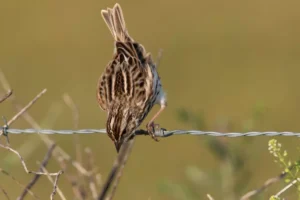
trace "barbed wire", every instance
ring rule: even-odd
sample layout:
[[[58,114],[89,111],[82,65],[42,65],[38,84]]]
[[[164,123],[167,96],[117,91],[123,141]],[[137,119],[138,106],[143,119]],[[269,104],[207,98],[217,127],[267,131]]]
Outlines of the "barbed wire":
[[[260,136],[291,136],[300,137],[300,133],[290,132],[285,131],[285,132],[270,131],[262,132],[254,131],[242,133],[234,132],[224,133],[212,131],[189,130],[174,130],[168,131],[164,129],[159,130],[155,131],[155,135],[159,137],[168,137],[174,135],[205,135],[219,137],[240,137],[245,136],[249,137]],[[102,134],[106,133],[106,129],[90,129],[68,130],[63,130],[41,129],[42,130],[34,129],[14,129],[8,128],[4,126],[4,127],[1,128],[4,130],[5,134],[35,134],[33,133],[42,134],[59,134],[63,135],[82,134],[92,134],[96,133],[97,134],[101,133]],[[138,130],[134,133],[137,135],[148,135],[148,132],[144,130]]]

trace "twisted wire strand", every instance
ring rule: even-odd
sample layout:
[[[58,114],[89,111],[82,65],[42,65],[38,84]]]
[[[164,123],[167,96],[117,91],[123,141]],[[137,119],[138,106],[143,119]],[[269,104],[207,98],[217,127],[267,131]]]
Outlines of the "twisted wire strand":
[[[290,132],[285,131],[285,132],[268,131],[264,132],[252,131],[251,132],[239,133],[235,132],[223,133],[212,131],[189,130],[174,130],[168,131],[163,129],[155,131],[155,135],[159,137],[168,137],[174,135],[205,135],[219,137],[237,137],[246,136],[250,137],[257,136],[291,136],[300,137],[300,133]],[[40,134],[59,134],[63,135],[80,134],[88,134],[99,133],[103,134],[106,133],[106,129],[91,129],[69,130],[59,130],[43,129],[39,130],[35,129],[14,129],[3,127],[4,128],[6,133],[13,134],[31,134],[35,133]],[[135,135],[148,135],[148,132],[144,130],[137,130]]]

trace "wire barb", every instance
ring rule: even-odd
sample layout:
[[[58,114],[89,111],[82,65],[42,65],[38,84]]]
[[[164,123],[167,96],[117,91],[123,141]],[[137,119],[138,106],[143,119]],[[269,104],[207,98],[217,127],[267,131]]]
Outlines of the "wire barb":
[[[289,136],[300,137],[300,133],[284,131],[285,132],[269,131],[264,132],[254,131],[242,133],[234,132],[224,133],[212,131],[190,130],[174,130],[168,131],[164,129],[162,129],[157,131],[156,130],[155,135],[158,137],[167,137],[175,135],[205,135],[217,137],[240,137],[245,136],[249,137],[260,136]],[[63,130],[41,129],[16,129],[8,128],[8,126],[3,126],[1,130],[5,130],[6,133],[15,134],[34,134],[32,133],[44,134],[48,135],[49,134],[60,134],[64,135],[81,134],[90,134],[99,133],[103,134],[107,133],[105,129],[90,129],[68,130]],[[145,130],[138,130],[134,133],[137,135],[148,135],[148,132]]]
[[[3,115],[2,117],[4,124],[4,126],[2,128],[2,133],[5,137],[6,136],[8,135],[8,131],[9,127],[7,120]]]

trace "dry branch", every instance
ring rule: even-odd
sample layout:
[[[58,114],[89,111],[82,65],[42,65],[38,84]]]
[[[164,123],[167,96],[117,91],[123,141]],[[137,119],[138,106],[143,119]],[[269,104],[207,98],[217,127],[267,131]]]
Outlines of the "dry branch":
[[[8,194],[5,189],[0,186],[0,189],[6,198],[6,199],[10,200],[9,196],[8,195]]]
[[[273,184],[283,179],[287,174],[287,172],[282,172],[281,174],[276,177],[271,178],[266,181],[265,182],[261,187],[255,190],[253,190],[247,193],[240,198],[240,200],[247,200],[256,195],[262,192],[267,188],[271,186]],[[290,170],[294,167],[295,167],[294,165],[289,168]]]
[[[0,147],[4,148],[16,154],[19,158],[22,164],[24,169],[28,174],[32,173],[38,175],[46,175],[48,178],[52,176],[56,176],[55,182],[54,183],[54,187],[53,191],[51,195],[51,200],[52,200],[54,195],[56,191],[58,178],[58,177],[64,172],[60,170],[59,172],[53,173],[48,173],[43,166],[41,166],[43,171],[35,172],[37,171],[29,171],[23,158],[18,151],[15,150],[8,146],[7,146],[0,144]],[[30,191],[25,186],[25,190],[28,192]],[[33,193],[31,194],[34,196],[36,196]],[[46,172],[43,172],[44,171]]]
[[[28,170],[27,166],[23,158],[19,152],[9,146],[9,140],[6,145],[0,144],[0,147],[4,148],[12,152],[18,156],[24,169],[28,173],[33,173],[36,175],[31,182],[25,187],[20,184],[15,178],[5,171],[0,168],[0,171],[14,179],[20,185],[25,189],[19,198],[20,200],[24,198],[28,192],[37,199],[39,198],[33,194],[30,190],[37,181],[40,175],[46,175],[49,179],[54,184],[53,188],[53,192],[51,194],[50,199],[53,199],[57,191],[61,198],[66,199],[62,193],[59,189],[57,185],[58,180],[59,176],[64,172],[60,171],[56,173],[48,173],[45,167],[53,150],[53,155],[59,163],[59,160],[65,160],[71,162],[74,167],[76,168],[80,175],[90,176],[88,175],[92,174],[86,170],[80,163],[73,159],[62,149],[58,146],[54,149],[55,144],[48,136],[39,134],[43,142],[48,146],[49,150],[45,158],[42,163],[38,172]],[[0,136],[4,134],[5,128],[12,124],[16,120],[21,116],[36,129],[41,129],[38,123],[26,112],[46,91],[45,89],[40,93],[31,101],[24,107],[18,105],[15,100],[17,98],[14,96],[9,100],[12,100],[16,107],[19,112],[5,125],[3,130],[0,130]],[[64,99],[69,106],[73,112],[74,122],[74,126],[78,128],[78,120],[79,116],[78,114],[78,110],[76,106],[70,97],[65,95]],[[0,69],[0,82],[5,90],[8,90],[9,84],[5,77],[3,72]],[[1,97],[1,102],[8,98],[12,94],[10,92],[2,98]],[[56,177],[54,181],[51,177],[52,176]]]
[[[73,120],[74,128],[76,129],[78,128],[79,120],[79,111],[77,106],[69,94],[67,94],[67,93],[63,95],[63,99],[66,105],[69,107],[72,112]]]
[[[56,190],[58,189],[58,181],[59,177],[63,172],[64,171],[60,171],[55,178],[53,189],[53,193],[52,191],[50,198],[52,200],[54,199],[54,195],[56,194]]]
[[[47,174],[39,171],[32,171],[28,170],[27,166],[23,158],[20,154],[19,152],[12,148],[8,146],[6,146],[2,144],[0,144],[0,147],[8,150],[12,152],[18,156],[24,169],[26,173],[30,174],[43,175],[55,176],[58,174],[56,173],[51,173]]]
[[[12,95],[13,91],[11,90],[10,90],[6,93],[8,94],[6,94],[2,97],[0,99],[0,103],[4,102],[4,101]]]
[[[53,184],[53,190],[50,196],[50,200],[53,200],[54,198],[55,193],[56,195],[56,190],[57,192],[58,193],[62,200],[66,200],[66,199],[63,193],[60,189],[57,184],[58,184],[58,181],[59,177],[63,172],[61,169],[60,171],[56,173],[55,178],[55,180],[53,180],[53,178],[49,175],[50,173],[45,169],[47,168],[42,167],[42,169],[47,176],[48,180]]]
[[[21,109],[20,110],[15,116],[10,119],[4,127],[8,127],[9,126],[15,121],[35,103],[47,90],[45,89],[43,90],[32,100],[24,107]],[[8,145],[9,145],[9,139],[7,135],[6,136],[6,140]],[[3,135],[3,130],[4,129],[0,130],[0,136]]]
[[[41,92],[32,100],[24,107],[14,116],[6,123],[4,127],[8,127],[9,126],[15,121],[25,112],[46,92],[46,89],[45,89]],[[7,144],[7,146],[2,144],[0,144],[0,148],[4,148],[12,152],[18,156],[21,161],[21,162],[26,173],[32,173],[39,174],[39,173],[32,171],[30,171],[28,170],[23,158],[22,157],[19,152],[10,147],[9,146],[9,141],[8,136],[6,136]],[[2,169],[0,169],[2,173],[7,175],[8,176],[9,176],[19,185],[24,188],[24,193],[28,193],[34,197],[35,199],[39,199],[31,190],[30,192],[30,188],[25,187],[21,184],[12,176],[9,173]],[[6,80],[3,73],[0,70],[1,83],[2,81],[3,86],[5,89],[9,88],[9,84],[5,84],[5,80]],[[12,95],[12,91],[11,90],[2,98],[1,98],[0,102],[2,102]],[[3,135],[4,128],[1,130],[0,131],[0,136]]]
[[[0,172],[5,175],[9,177],[14,181],[15,181],[17,185],[18,185],[22,188],[26,188],[26,186],[25,186],[21,183],[13,176],[8,172],[1,168],[0,167]],[[40,198],[34,194],[31,190],[28,190],[27,192],[36,199],[38,200]]]
[[[58,160],[59,155],[61,155],[66,161],[71,162],[71,163],[78,171],[86,176],[87,176],[90,174],[80,163],[75,160],[59,146],[57,146],[54,151],[53,154],[54,157]],[[38,124],[28,113],[23,113],[25,114],[21,116],[36,129],[41,129],[41,128]],[[48,148],[55,142],[49,138],[51,137],[43,134],[38,134],[43,142],[45,143]],[[19,109],[19,106],[18,107]]]
[[[210,200],[214,200],[214,198],[209,194],[207,194],[208,199]]]
[[[33,178],[28,184],[21,194],[18,198],[18,200],[22,200],[27,195],[28,191],[29,190],[33,187],[40,177],[41,175],[36,174]],[[48,162],[51,157],[53,151],[55,147],[55,144],[53,144],[49,149],[44,158],[39,169],[40,173],[41,172],[43,171],[43,167],[44,169],[48,163]]]
[[[117,187],[120,181],[123,171],[124,168],[128,159],[129,155],[131,152],[133,145],[130,145],[128,148],[128,149],[124,157],[123,162],[122,162],[119,170],[116,176],[116,180],[114,184],[113,185],[112,190],[110,194],[106,199],[107,200],[112,200],[116,192]]]
[[[3,87],[3,88],[5,91],[9,91],[11,87],[10,86],[2,70],[0,68],[0,82]]]
[[[63,99],[65,103],[70,109],[72,113],[73,121],[73,125],[74,129],[76,129],[78,128],[79,120],[79,111],[77,106],[72,98],[69,94],[65,93],[63,96]],[[73,137],[74,141],[73,139],[76,155],[75,160],[80,163],[83,163],[82,152],[79,135],[74,135]],[[78,175],[80,179],[79,182],[82,182],[83,180],[83,174],[78,171]]]
[[[8,125],[10,125],[16,120],[25,112],[44,94],[47,92],[47,89],[44,89],[34,98],[24,107],[10,120],[8,121]]]
[[[87,199],[86,198],[86,193],[85,189],[81,187],[80,183],[78,182],[77,177],[70,175],[67,170],[67,164],[63,158],[61,157],[60,157],[58,162],[61,167],[65,172],[64,176],[70,184],[72,188],[73,192],[74,195],[76,199],[81,200]]]
[[[95,179],[94,174],[91,174],[90,178],[89,176],[88,178],[88,182],[89,188],[91,192],[93,199],[97,199],[98,193],[96,187]],[[94,165],[94,161],[92,152],[90,148],[85,148],[85,152],[87,155],[87,169],[91,170],[92,171],[93,171]]]
[[[298,182],[299,184],[300,179],[298,178],[296,179],[291,182],[276,194],[274,197],[279,199],[280,194],[281,195],[290,188]]]
[[[58,154],[59,154],[66,160],[72,163],[72,164],[78,171],[86,176],[89,176],[89,172],[78,162],[77,161],[72,159],[70,155],[65,152],[61,147],[57,146],[54,151],[53,154],[53,155],[57,160],[58,158]],[[21,111],[19,112],[23,111],[25,113],[21,116],[34,128],[37,129],[41,129],[41,128],[37,122],[31,117],[31,115],[24,111],[26,111],[27,110],[23,110],[21,106],[15,103],[17,110]],[[0,82],[5,90],[8,90],[9,86],[9,84],[6,78],[5,77],[4,73],[0,70]],[[54,142],[46,135],[38,134],[42,140],[47,146],[49,149]],[[1,136],[2,132],[2,130],[0,133]]]
[[[63,97],[63,99],[65,103],[70,109],[72,112],[73,119],[73,123],[74,129],[76,129],[78,128],[79,120],[79,111],[77,106],[69,94],[64,94]],[[76,151],[76,160],[80,163],[82,163],[82,154],[79,136],[77,135],[75,135],[73,136],[74,140],[74,144]],[[80,176],[80,173],[79,174]]]
[[[126,162],[125,158],[127,157],[130,152],[131,147],[132,147],[134,142],[134,138],[126,142],[122,145],[120,151],[115,160],[108,178],[104,185],[102,190],[98,197],[98,200],[104,200],[107,194],[109,189],[113,182],[115,177],[116,177],[117,173],[122,166],[124,162]]]
[[[47,90],[48,89],[45,89],[43,90],[32,100],[24,107],[13,117],[8,121],[7,126],[9,126],[15,121],[25,112],[41,97]],[[1,129],[0,135],[4,134],[3,133],[3,132]]]

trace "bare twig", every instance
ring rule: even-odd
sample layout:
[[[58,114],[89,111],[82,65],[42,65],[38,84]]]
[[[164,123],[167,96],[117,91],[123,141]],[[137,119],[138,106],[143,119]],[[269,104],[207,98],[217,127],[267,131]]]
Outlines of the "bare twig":
[[[7,192],[6,193],[5,189],[0,186],[0,189],[3,193],[6,198],[6,199],[10,200],[10,199]]]
[[[88,179],[88,183],[93,199],[97,199],[97,195],[98,197],[96,186],[94,174],[91,174],[90,178],[89,176]],[[94,166],[94,161],[91,149],[89,148],[85,148],[85,152],[87,155],[87,160],[88,158],[87,165],[88,163],[87,169],[89,170],[93,170]]]
[[[261,187],[255,190],[249,192],[244,195],[239,199],[241,200],[247,200],[251,198],[249,197],[252,197],[262,192],[267,188],[273,184],[283,179],[287,174],[287,172],[282,172],[281,174],[276,177],[271,178],[266,181],[265,182]],[[294,166],[291,166],[289,169],[291,170]]]
[[[58,171],[55,175],[55,180],[52,180],[54,179],[50,176],[46,174],[50,174],[49,173],[46,169],[47,168],[42,167],[42,169],[47,176],[48,180],[53,184],[53,190],[50,196],[50,199],[53,200],[54,198],[55,193],[56,195],[56,190],[58,194],[62,200],[66,200],[66,199],[63,193],[60,189],[57,184],[58,184],[58,180],[59,176],[64,172],[62,170]]]
[[[27,106],[23,107],[19,106],[21,105],[16,104],[15,100],[15,96],[13,96],[14,98],[11,98],[16,106],[19,112],[7,123],[7,127],[8,126],[21,116],[30,123],[33,127],[37,129],[42,129],[41,128],[37,122],[26,112],[28,108],[29,108],[34,104],[36,100],[42,96],[46,91],[46,89],[44,89],[41,93],[34,98]],[[27,173],[33,173],[37,175],[47,175],[47,177],[51,179],[50,175],[51,176],[56,176],[56,180],[54,182],[54,187],[53,191],[51,195],[51,199],[53,199],[53,197],[57,189],[57,192],[62,194],[60,194],[63,199],[65,199],[63,196],[61,191],[59,192],[59,188],[57,188],[57,182],[59,177],[62,172],[63,171],[60,171],[56,173],[48,173],[46,169],[42,166],[43,170],[44,171],[40,172],[29,171],[22,156],[15,150],[7,146],[0,144],[0,147],[4,148],[16,154],[19,158],[20,159],[24,169]],[[88,173],[82,165],[79,162],[75,161],[64,151],[59,147],[57,147],[57,148],[53,150],[53,156],[57,158],[63,157],[64,160],[70,161],[75,168],[81,173],[87,176],[89,175],[89,171]],[[9,84],[2,71],[0,69],[0,82],[5,90],[9,90]],[[39,135],[44,143],[50,148],[54,143],[48,136],[39,134]],[[3,133],[4,128],[3,130],[0,130],[0,137]],[[31,191],[27,189],[28,190],[30,194],[34,195]],[[6,171],[2,170],[3,174]],[[9,146],[9,141],[8,144]]]
[[[130,149],[134,142],[134,138],[126,142],[122,145],[120,151],[115,160],[108,178],[104,185],[102,190],[98,197],[98,200],[104,200],[106,195],[116,176],[118,171],[123,164],[123,162],[126,160],[124,159],[130,151]]]
[[[47,90],[48,89],[45,89],[43,90],[32,100],[24,107],[13,117],[9,120],[7,124],[8,126],[12,124],[15,121],[26,111],[42,96]],[[0,134],[0,135],[4,133],[3,132],[1,129]]]
[[[41,166],[43,170],[43,171],[36,172],[34,171],[29,171],[23,158],[20,154],[19,152],[8,146],[7,146],[0,144],[0,147],[4,148],[12,152],[18,156],[22,164],[24,169],[28,174],[32,173],[38,175],[46,175],[46,176],[51,178],[51,176],[56,176],[56,179],[58,179],[58,177],[61,173],[62,175],[62,171],[60,171],[56,173],[48,173],[43,166]],[[56,191],[57,183],[56,181],[54,184],[55,191]],[[31,190],[28,190],[25,186],[25,190],[28,192]],[[33,195],[35,195],[32,192],[30,193]],[[44,171],[46,172],[43,172]]]
[[[75,160],[71,158],[71,156],[64,151],[60,146],[56,146],[56,147],[53,152],[53,156],[57,159],[58,159],[58,154],[62,156],[65,160],[71,162],[72,164],[78,171],[88,177],[89,173],[80,163]],[[39,125],[29,113],[25,112],[22,116],[29,124],[31,124],[33,128],[37,129],[41,129],[41,127]],[[51,137],[43,134],[38,134],[43,142],[45,143],[48,148],[55,142],[49,138]],[[20,105],[16,105],[16,107],[19,111],[22,107]]]
[[[58,185],[57,187],[59,177],[63,172],[64,171],[60,171],[55,178],[53,189],[53,193],[52,191],[50,198],[52,200],[54,199],[54,195],[56,194],[56,190],[58,189]]]
[[[78,127],[79,121],[79,111],[77,106],[69,94],[64,94],[63,97],[63,99],[66,105],[71,109],[73,118],[73,124],[75,129],[79,128]],[[76,151],[76,160],[80,163],[82,163],[82,154],[79,136],[78,135],[74,135],[74,143]]]
[[[77,174],[76,180],[70,176],[68,176],[69,181],[73,183],[72,184],[73,191],[75,195],[79,199],[85,199],[87,192],[86,180],[88,180],[89,188],[93,188],[93,186],[91,183],[90,179],[92,179],[93,173],[90,173],[88,177],[87,175],[85,180],[84,178],[84,174],[82,174],[79,170]],[[66,94],[63,95],[63,99],[65,103],[70,109],[72,111],[73,121],[73,125],[76,130],[78,128],[79,120],[79,112],[78,107],[70,95],[66,93]],[[75,158],[78,163],[83,163],[82,146],[81,148],[80,136],[78,135],[74,135],[73,138],[74,145],[76,154],[76,158]],[[92,169],[88,167],[90,166],[85,166],[87,170],[91,170]],[[95,195],[91,189],[92,193],[93,198]],[[96,193],[96,198],[97,196],[97,191]]]
[[[67,172],[67,164],[64,159],[60,156],[58,160],[59,163],[61,167],[64,171],[65,173],[64,177],[66,177],[66,178],[69,182],[72,187],[72,189],[76,199],[82,200],[86,199],[86,193],[85,188],[81,187],[77,179],[78,178],[71,175]]]
[[[31,174],[44,175],[55,176],[58,174],[56,173],[51,173],[47,174],[42,172],[36,171],[32,171],[28,170],[27,166],[23,158],[20,154],[19,152],[12,148],[8,146],[6,146],[2,144],[0,144],[0,147],[3,148],[4,148],[12,152],[18,156],[24,169],[26,173],[30,174],[33,173]]]
[[[8,126],[12,124],[15,121],[27,110],[36,102],[36,100],[40,98],[46,91],[46,89],[45,89],[40,93],[31,101],[23,108],[11,119],[6,123],[6,126]],[[0,144],[0,147],[4,148],[14,153],[19,157],[24,168],[27,174],[28,173],[36,173],[28,170],[23,158],[22,157],[17,151],[7,146]],[[38,199],[38,198],[30,189],[25,187],[21,184],[12,176],[9,173],[2,169],[0,169],[2,172],[3,173],[9,176],[19,185],[25,189],[23,190],[27,192],[31,195],[36,199]],[[0,71],[0,81],[2,84],[4,88],[4,89],[9,90],[9,85],[5,78],[5,77],[1,70]],[[1,102],[8,98],[12,93],[12,91],[10,91],[2,100],[1,98]],[[9,146],[9,141],[7,136],[6,135],[7,143]],[[3,133],[3,130],[0,130],[0,137]]]
[[[17,185],[18,185],[22,188],[27,188],[21,183],[13,176],[8,172],[1,168],[0,167],[0,172],[5,175],[9,177],[14,181],[15,181]],[[36,199],[38,200],[40,198],[34,194],[31,190],[28,190],[27,192]]]
[[[10,86],[2,70],[0,68],[0,82],[3,87],[4,90],[9,91],[11,87]]]
[[[73,121],[73,125],[76,130],[78,128],[79,120],[79,111],[77,106],[69,94],[68,95],[67,93],[63,95],[63,99],[65,103],[70,109],[72,111]],[[82,163],[82,152],[81,148],[79,135],[75,135],[73,136],[74,140],[74,144],[76,152],[76,161],[80,163]],[[80,172],[79,171],[79,176],[83,175]]]
[[[107,200],[112,200],[116,192],[117,187],[120,181],[123,171],[124,168],[128,159],[130,153],[132,149],[133,145],[130,145],[128,148],[128,149],[124,157],[117,174],[116,176],[116,180],[113,185],[112,190],[110,194],[106,199]]]
[[[278,197],[282,194],[291,187],[295,184],[300,181],[300,178],[296,178],[298,179],[294,180],[281,190],[274,196],[278,198],[280,198]]]
[[[24,189],[22,193],[18,198],[18,200],[20,200],[24,199],[24,198],[27,194],[28,190],[29,190],[33,187],[40,177],[41,175],[36,174],[33,178],[28,184],[25,189]],[[53,144],[49,149],[42,162],[39,170],[40,172],[44,171],[41,169],[45,168],[48,163],[48,162],[55,147],[55,144]]]
[[[214,200],[214,198],[209,194],[207,194],[208,199],[210,200]]]
[[[79,113],[77,105],[75,103],[69,94],[68,95],[67,93],[63,95],[63,99],[66,105],[71,109],[73,117],[73,122],[75,130],[76,129],[78,128],[79,120]]]
[[[47,89],[44,89],[33,99],[24,107],[11,119],[8,121],[8,125],[10,125],[16,120],[25,112],[38,100],[41,96],[47,92]]]
[[[47,90],[45,89],[43,90],[32,100],[24,107],[21,109],[20,110],[16,115],[9,120],[5,126],[9,126],[15,121],[26,111],[43,95]],[[9,145],[9,139],[7,135],[6,136],[6,140],[8,145]],[[0,130],[0,136],[3,135],[3,130]],[[1,76],[1,72],[0,74]]]
[[[11,96],[13,92],[12,90],[9,90],[7,94],[6,94],[2,97],[0,99],[0,103],[1,103]]]

